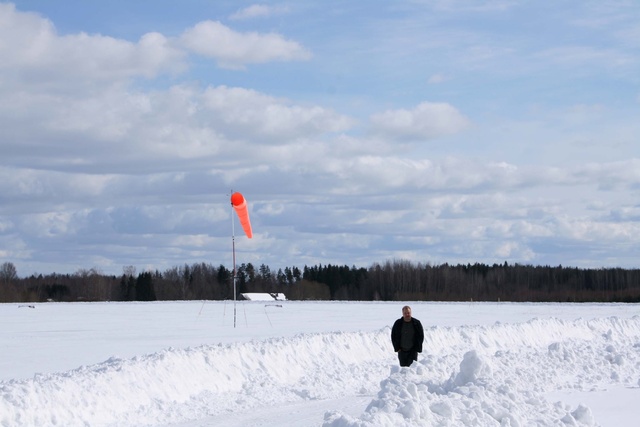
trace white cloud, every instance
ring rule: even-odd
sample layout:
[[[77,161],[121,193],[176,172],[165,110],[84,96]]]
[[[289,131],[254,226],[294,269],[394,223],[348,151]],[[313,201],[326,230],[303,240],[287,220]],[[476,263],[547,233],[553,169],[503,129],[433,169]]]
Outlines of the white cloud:
[[[479,1],[471,0],[429,0],[425,2],[434,8],[447,11],[456,11],[491,12],[508,10],[518,4],[517,0],[483,0]]]
[[[230,16],[230,20],[245,20],[257,18],[261,18],[268,17],[285,13],[288,11],[288,7],[284,6],[276,6],[260,4],[255,4],[239,10]]]
[[[254,138],[282,143],[286,143],[297,138],[308,137],[325,133],[347,131],[353,124],[353,120],[328,109],[318,106],[306,106],[296,105],[286,100],[273,97],[248,89],[233,87],[220,86],[207,88],[202,95],[202,108],[206,109],[213,123],[218,127],[220,131],[236,138]]]
[[[248,64],[275,61],[289,61],[306,60],[311,57],[310,52],[298,43],[287,39],[278,34],[272,33],[263,34],[255,32],[241,33],[233,30],[217,21],[204,21],[185,31],[180,38],[183,45],[188,49],[198,54],[216,59],[219,65],[226,68],[242,68]]]
[[[431,262],[494,261],[495,256],[553,264],[615,262],[631,265],[637,260],[637,197],[640,184],[635,93],[629,78],[638,62],[610,36],[573,47],[515,31],[524,8],[512,8],[513,20],[495,27],[457,26],[475,12],[473,2],[465,0],[446,10],[415,6],[430,17],[428,26],[419,14],[382,16],[384,9],[363,17],[362,25],[351,19],[355,6],[344,4],[343,14],[315,9],[313,17],[282,17],[277,28],[303,38],[307,47],[280,34],[238,31],[213,20],[171,30],[177,38],[148,30],[164,26],[135,27],[138,40],[126,40],[95,29],[65,22],[65,36],[39,14],[18,12],[13,5],[0,3],[0,157],[0,242],[5,255],[30,257],[48,268],[89,267],[88,260],[110,261],[118,272],[121,265],[168,266],[201,259],[226,261],[229,188],[240,189],[250,197],[256,238],[244,254],[260,263],[369,263],[400,255]],[[273,16],[277,8],[256,5],[238,12],[236,19]],[[302,61],[235,72],[208,66],[213,60],[230,69],[270,61]],[[484,2],[496,23],[504,21],[499,2]],[[308,27],[306,19],[336,26],[331,34]],[[438,85],[452,75],[460,85]],[[370,116],[363,129],[354,118]],[[306,63],[312,49],[323,55]],[[187,60],[203,54],[191,70]],[[330,93],[323,89],[332,84],[342,88]],[[594,80],[574,79],[582,71]],[[566,33],[562,43],[578,42]],[[553,31],[564,30],[555,17]],[[419,102],[423,99],[440,99],[444,102]],[[223,6],[216,16],[229,14]],[[387,111],[379,105],[397,105]],[[462,133],[473,123],[475,131]]]
[[[135,43],[106,36],[82,33],[59,36],[52,22],[32,13],[16,12],[14,5],[0,3],[0,40],[11,40],[11,43],[0,43],[0,55],[3,59],[0,63],[0,70],[5,69],[11,71],[4,76],[10,76],[19,81],[37,85],[65,81],[75,85],[125,79],[136,77],[153,77],[162,72],[179,72],[185,69],[184,53],[173,46],[167,38],[158,33],[146,33]]]
[[[499,258],[506,259],[519,259],[525,261],[529,261],[535,257],[535,252],[518,242],[511,241],[507,241],[497,246],[495,250],[494,255]]]
[[[465,129],[470,125],[470,121],[454,107],[446,103],[423,102],[411,110],[404,109],[390,110],[372,115],[370,120],[373,133],[388,138],[396,138],[402,140],[427,140],[450,134],[457,133]]]
[[[310,52],[298,43],[275,33],[237,32],[218,22],[212,21],[201,22],[188,29],[177,39],[171,39],[157,32],[144,33],[136,43],[98,34],[78,33],[60,36],[52,22],[33,13],[18,12],[12,4],[0,4],[0,39],[12,42],[0,44],[0,69],[12,71],[8,75],[17,81],[40,85],[56,82],[66,82],[73,85],[115,82],[136,77],[154,78],[161,73],[177,74],[187,70],[185,49],[200,55],[216,59],[220,66],[230,68],[242,68],[248,64],[276,61],[293,61],[306,60],[311,57]]]
[[[73,220],[75,216],[73,212],[64,212],[56,211],[54,212],[48,212],[25,215],[22,219],[21,229],[23,233],[38,238],[49,238],[59,236],[66,236],[73,235],[76,231],[77,222]]]
[[[297,162],[291,156],[307,157],[313,154],[312,143],[326,150],[313,139],[350,130],[355,120],[332,110],[316,105],[301,105],[249,89],[225,86],[202,88],[190,85],[178,85],[164,91],[132,92],[124,88],[105,87],[101,90],[84,91],[43,94],[39,90],[19,89],[5,96],[7,103],[0,107],[0,120],[5,132],[0,138],[6,166],[19,164],[25,156],[29,157],[31,166],[57,170],[74,170],[113,173],[141,170],[152,171],[183,168],[189,162],[189,168],[200,170],[213,164],[214,159],[220,163],[242,156],[247,165],[265,161],[270,156],[276,163]],[[357,150],[366,144],[349,142],[337,146],[336,151]],[[277,146],[287,147],[281,151]]]
[[[438,73],[439,74],[434,74],[430,76],[427,80],[428,84],[439,84],[445,82],[449,80],[449,78],[445,75]]]
[[[533,55],[534,60],[573,68],[589,66],[597,69],[604,68],[626,68],[630,66],[639,64],[638,58],[630,52],[628,53],[618,49],[612,48],[602,48],[590,46],[577,46],[560,46],[547,48],[538,52]]]

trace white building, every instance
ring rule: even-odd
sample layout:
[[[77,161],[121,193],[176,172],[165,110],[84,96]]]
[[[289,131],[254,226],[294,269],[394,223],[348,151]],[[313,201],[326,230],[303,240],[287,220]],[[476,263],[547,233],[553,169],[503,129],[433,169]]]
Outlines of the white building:
[[[287,299],[284,293],[242,293],[241,295],[245,300],[254,301],[286,301]]]

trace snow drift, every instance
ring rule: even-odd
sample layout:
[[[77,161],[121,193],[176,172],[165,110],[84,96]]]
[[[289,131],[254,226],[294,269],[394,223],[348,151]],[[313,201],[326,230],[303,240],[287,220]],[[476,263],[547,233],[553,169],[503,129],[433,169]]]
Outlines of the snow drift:
[[[584,406],[573,407],[546,399],[547,393],[563,389],[600,390],[612,384],[638,388],[640,375],[640,316],[627,319],[615,317],[570,321],[555,319],[536,319],[523,323],[482,326],[435,327],[425,329],[425,351],[410,368],[399,368],[391,348],[389,327],[373,332],[344,332],[303,334],[287,338],[185,348],[170,348],[159,352],[126,359],[112,358],[101,363],[61,373],[39,374],[30,379],[0,381],[0,426],[161,425],[249,411],[256,408],[299,401],[361,395],[374,396],[363,413],[356,417],[330,410],[324,416],[325,427],[404,426],[451,426],[598,425],[589,408]]]

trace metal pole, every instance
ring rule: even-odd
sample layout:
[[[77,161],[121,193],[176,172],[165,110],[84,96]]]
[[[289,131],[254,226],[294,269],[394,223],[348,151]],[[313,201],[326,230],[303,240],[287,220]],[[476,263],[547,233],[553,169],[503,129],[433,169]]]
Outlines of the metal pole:
[[[235,233],[234,226],[235,222],[234,219],[233,204],[231,204],[231,209],[232,231],[232,248],[233,270],[233,290],[234,312],[234,329],[236,326],[236,267],[235,244]],[[233,190],[231,193],[233,194]]]

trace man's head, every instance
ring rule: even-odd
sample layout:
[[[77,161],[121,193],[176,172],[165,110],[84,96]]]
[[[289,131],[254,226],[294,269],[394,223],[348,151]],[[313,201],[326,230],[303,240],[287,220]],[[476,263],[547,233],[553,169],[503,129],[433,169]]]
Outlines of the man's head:
[[[411,321],[412,316],[411,313],[411,308],[408,306],[404,306],[402,309],[402,313],[404,321],[408,322]]]

